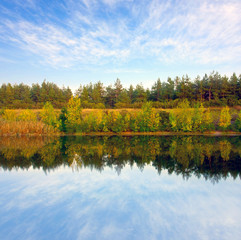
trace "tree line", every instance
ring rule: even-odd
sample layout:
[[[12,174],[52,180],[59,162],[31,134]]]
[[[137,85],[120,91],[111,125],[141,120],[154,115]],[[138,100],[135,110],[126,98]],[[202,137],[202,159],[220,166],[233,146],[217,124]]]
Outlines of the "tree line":
[[[92,84],[92,83],[82,86],[76,91],[75,96],[78,96],[81,100],[83,108],[127,108],[131,107],[136,108],[140,108],[144,102],[149,101],[153,102],[153,107],[160,108],[174,108],[182,101],[186,99],[192,103],[193,105],[199,102],[203,103],[205,107],[214,106],[225,106],[227,105],[232,106],[241,104],[241,75],[238,76],[234,73],[229,79],[226,75],[222,76],[217,72],[213,72],[209,75],[205,74],[202,78],[198,76],[192,81],[188,75],[172,79],[168,77],[167,81],[157,80],[149,90],[149,88],[145,89],[141,84],[137,84],[135,88],[131,84],[128,89],[122,87],[121,81],[117,79],[113,86],[104,87],[103,83],[99,82]]]
[[[38,109],[43,107],[46,102],[50,102],[56,108],[62,108],[69,100],[73,96],[71,89],[68,87],[59,88],[56,84],[43,81],[42,85],[37,84],[33,84],[31,87],[22,83],[20,84],[11,85],[10,83],[6,84],[2,84],[0,88],[0,108],[23,109],[33,108]]]
[[[22,83],[18,85],[4,84],[0,87],[0,108],[42,108],[46,102],[50,102],[55,108],[62,108],[69,100],[73,96],[78,97],[81,101],[83,108],[141,108],[144,102],[150,101],[153,102],[153,107],[158,108],[176,108],[180,102],[186,99],[194,106],[198,102],[203,103],[204,107],[217,106],[230,106],[241,105],[241,73],[238,77],[235,73],[230,77],[222,76],[217,72],[213,72],[208,75],[206,73],[202,78],[198,76],[192,81],[188,75],[172,79],[168,77],[167,81],[157,80],[150,89],[145,89],[140,83],[135,86],[131,85],[127,88],[124,88],[119,78],[114,84],[106,87],[100,81],[94,84],[80,85],[77,91],[73,94],[69,87],[60,89],[56,84],[44,81],[41,85],[35,83],[30,87]]]

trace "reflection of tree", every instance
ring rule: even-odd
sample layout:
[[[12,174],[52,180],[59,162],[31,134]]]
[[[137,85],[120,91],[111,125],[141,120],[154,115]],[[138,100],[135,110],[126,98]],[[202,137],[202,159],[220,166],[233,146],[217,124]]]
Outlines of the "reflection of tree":
[[[231,151],[231,146],[230,142],[229,142],[226,140],[222,141],[220,141],[220,148],[221,156],[224,161],[228,161],[229,160],[229,156]]]
[[[40,149],[39,153],[41,157],[41,158],[45,165],[49,166],[53,165],[54,162],[57,156],[60,155],[60,142],[58,141],[53,141],[55,142],[46,145],[42,148]]]
[[[177,142],[176,140],[173,141],[170,146],[170,154],[172,158],[176,159],[178,163],[179,163],[184,167],[182,168],[187,169],[189,165],[189,161],[193,159],[194,157],[193,146],[191,142],[191,138],[189,137],[190,138],[185,138],[180,141]]]
[[[163,136],[159,137],[153,136],[145,136],[123,137],[119,136],[109,137],[91,137],[67,137],[54,139],[34,138],[20,138],[14,141],[9,138],[4,139],[0,139],[0,164],[4,169],[21,168],[28,169],[31,165],[35,168],[41,168],[46,171],[65,164],[71,167],[75,171],[79,171],[82,167],[103,171],[105,167],[114,168],[118,175],[126,165],[132,166],[135,164],[141,171],[147,165],[152,164],[160,174],[163,169],[167,169],[169,174],[182,174],[184,178],[189,178],[193,174],[198,177],[203,176],[207,179],[211,178],[213,182],[217,182],[220,178],[225,178],[230,174],[235,178],[241,175],[241,167],[240,154],[241,142],[239,137],[233,138],[194,137],[188,136]]]
[[[211,144],[205,143],[207,144],[203,144],[202,146],[204,155],[206,156],[209,161],[209,164],[211,162],[211,158],[213,154],[213,145]]]
[[[28,138],[30,137],[4,137],[0,138],[0,150],[8,160],[21,156],[28,159],[32,157],[35,153],[47,143],[52,140],[50,138],[36,137]]]
[[[84,141],[82,142],[77,142],[79,141],[73,142],[68,142],[67,141],[65,154],[67,155],[67,159],[70,166],[73,165],[73,162],[77,162],[76,163],[79,167],[83,165],[84,167],[88,166],[91,168],[95,168],[99,170],[103,170],[103,164],[102,157],[104,153],[103,150],[103,145],[99,144],[96,144],[95,140],[93,142],[88,139],[84,139]]]
[[[5,164],[7,164],[8,169],[17,168],[28,168],[32,165],[31,160],[38,151],[48,143],[53,140],[52,138],[40,137],[30,137],[32,138],[26,137],[3,137],[1,138],[0,139],[0,152],[2,156],[1,160],[2,159],[1,163],[5,162]]]

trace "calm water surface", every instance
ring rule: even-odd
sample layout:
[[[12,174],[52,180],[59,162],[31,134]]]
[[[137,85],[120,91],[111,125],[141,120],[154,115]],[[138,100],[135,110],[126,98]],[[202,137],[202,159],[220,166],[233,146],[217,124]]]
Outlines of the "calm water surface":
[[[132,239],[241,239],[241,137],[161,137],[139,136],[137,137],[73,137],[51,138],[0,138],[0,239]]]

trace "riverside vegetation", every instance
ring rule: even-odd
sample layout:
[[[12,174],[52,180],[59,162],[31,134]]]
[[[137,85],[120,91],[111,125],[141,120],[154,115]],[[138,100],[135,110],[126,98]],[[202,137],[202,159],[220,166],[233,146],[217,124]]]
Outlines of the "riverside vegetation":
[[[219,111],[210,110],[209,108],[204,108],[202,104],[197,104],[192,109],[187,98],[180,102],[177,108],[164,111],[159,109],[155,109],[152,102],[143,103],[142,108],[136,111],[124,110],[97,110],[84,114],[82,107],[80,98],[76,97],[71,97],[66,107],[62,108],[60,113],[55,110],[51,103],[47,102],[41,111],[37,112],[33,110],[23,110],[18,114],[13,110],[6,109],[1,111],[0,124],[0,135],[24,135],[28,134],[47,135],[55,135],[63,133],[78,133],[82,134],[87,133],[122,133],[129,132],[133,133],[138,132],[190,132],[199,133],[215,131],[230,131],[241,132],[241,111],[239,112],[226,106]]]
[[[241,75],[238,76],[234,73],[229,79],[226,75],[222,76],[217,72],[213,72],[209,75],[205,74],[203,78],[198,76],[194,81],[191,81],[188,75],[174,79],[168,78],[166,82],[161,82],[159,78],[154,84],[151,89],[144,89],[142,85],[138,84],[135,88],[131,85],[128,89],[123,88],[121,82],[118,78],[112,88],[112,85],[106,87],[100,82],[79,87],[74,96],[70,89],[64,87],[61,89],[55,84],[44,81],[41,86],[33,83],[32,87],[22,84],[17,85],[3,84],[0,88],[0,135],[22,135],[31,134],[44,135],[48,134],[51,135],[66,133],[94,133],[153,132],[191,132],[230,131],[241,132],[241,113],[239,112],[241,104]]]

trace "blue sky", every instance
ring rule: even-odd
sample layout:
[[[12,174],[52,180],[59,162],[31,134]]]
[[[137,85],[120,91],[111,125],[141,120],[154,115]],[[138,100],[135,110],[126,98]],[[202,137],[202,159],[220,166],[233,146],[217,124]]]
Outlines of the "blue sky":
[[[223,74],[230,75],[234,72],[241,74],[241,0],[214,0],[210,1],[200,0],[193,1],[189,0],[164,1],[160,0],[84,0],[80,1],[76,0],[24,0],[0,0],[0,84],[5,82],[16,83],[23,82],[30,85],[37,82],[41,83],[46,78],[49,82],[54,82],[60,86],[65,85],[75,89],[81,84],[92,82],[102,81],[105,86],[114,82],[118,76],[125,87],[142,82],[145,87],[150,87],[159,76],[162,80],[166,80],[168,76],[173,77],[188,73],[191,78],[216,70]]]

